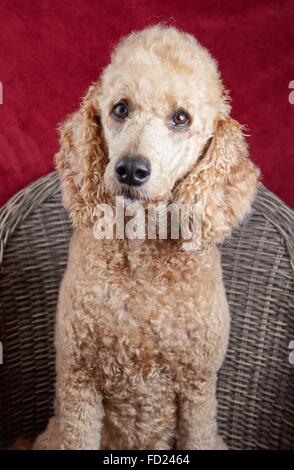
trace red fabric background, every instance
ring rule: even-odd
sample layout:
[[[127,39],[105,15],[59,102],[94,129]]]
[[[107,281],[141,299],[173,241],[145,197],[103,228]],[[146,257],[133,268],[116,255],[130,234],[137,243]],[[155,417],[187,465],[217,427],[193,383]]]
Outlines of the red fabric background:
[[[214,55],[219,61],[223,79],[233,98],[233,116],[250,127],[250,136],[249,140],[252,157],[262,169],[264,183],[294,208],[294,162],[293,158],[294,106],[289,103],[289,82],[294,79],[294,0],[236,0],[232,1],[192,0],[40,0],[0,0],[0,78],[4,91],[3,104],[0,104],[0,205],[18,190],[36,178],[49,172],[52,168],[53,156],[58,146],[56,128],[58,122],[75,109],[89,84],[98,77],[102,67],[108,62],[110,51],[120,37],[134,29],[162,21],[167,21],[194,34]]]

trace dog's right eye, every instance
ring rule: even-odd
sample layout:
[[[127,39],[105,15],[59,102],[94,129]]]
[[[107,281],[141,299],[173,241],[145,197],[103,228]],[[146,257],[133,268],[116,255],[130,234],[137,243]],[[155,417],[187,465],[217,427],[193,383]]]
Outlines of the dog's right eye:
[[[114,118],[119,121],[121,121],[125,119],[128,116],[129,112],[127,105],[123,102],[120,102],[114,106],[111,113]]]

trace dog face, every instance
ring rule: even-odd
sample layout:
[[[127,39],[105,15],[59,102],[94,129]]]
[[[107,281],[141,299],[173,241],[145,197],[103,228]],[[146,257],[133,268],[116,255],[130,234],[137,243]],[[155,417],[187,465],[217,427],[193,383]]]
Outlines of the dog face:
[[[190,36],[172,29],[164,36],[159,28],[153,28],[130,36],[122,42],[113,56],[111,63],[104,72],[101,81],[101,92],[98,105],[107,149],[108,162],[104,176],[106,190],[113,194],[120,194],[140,200],[170,200],[176,183],[197,163],[207,142],[213,135],[215,122],[228,112],[229,107],[224,98],[223,91],[215,63],[206,51]]]
[[[202,244],[216,243],[224,239],[248,211],[255,193],[259,172],[249,159],[247,146],[239,123],[230,118],[230,106],[220,78],[216,63],[207,51],[191,36],[173,28],[155,26],[132,34],[122,40],[112,55],[111,63],[104,71],[99,81],[90,87],[78,111],[69,117],[60,127],[61,147],[56,156],[56,164],[61,176],[64,204],[68,209],[75,226],[92,226],[95,221],[95,208],[98,203],[107,201],[115,195],[123,195],[127,198],[149,201],[172,202],[197,205],[201,221],[201,236]]]

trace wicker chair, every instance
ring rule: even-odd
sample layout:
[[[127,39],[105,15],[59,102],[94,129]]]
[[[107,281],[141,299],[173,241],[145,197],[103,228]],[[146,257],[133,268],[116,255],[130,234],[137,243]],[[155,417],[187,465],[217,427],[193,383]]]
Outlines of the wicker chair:
[[[224,278],[231,310],[232,322],[229,349],[218,379],[219,427],[231,449],[294,449],[294,367],[289,346],[294,337],[294,212],[264,187],[260,186],[252,213],[245,222],[222,247]],[[44,428],[52,410],[54,383],[54,355],[53,340],[54,318],[59,284],[66,265],[68,243],[72,229],[66,212],[62,206],[57,173],[54,172],[38,180],[17,194],[0,212],[0,340],[3,346],[3,363],[0,367],[0,446],[5,447],[18,436],[34,436]]]

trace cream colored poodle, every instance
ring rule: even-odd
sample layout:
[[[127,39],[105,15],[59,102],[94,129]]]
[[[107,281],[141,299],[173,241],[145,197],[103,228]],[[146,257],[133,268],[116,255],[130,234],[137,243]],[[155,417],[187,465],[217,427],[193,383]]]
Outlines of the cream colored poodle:
[[[70,244],[68,264],[60,290],[56,327],[57,370],[55,412],[45,432],[38,437],[34,447],[40,449],[207,449],[226,448],[217,432],[216,411],[216,378],[227,348],[230,318],[222,278],[220,254],[216,245],[224,239],[248,212],[256,190],[258,171],[249,158],[241,126],[230,117],[229,99],[221,81],[215,60],[193,37],[174,28],[157,25],[131,34],[120,42],[99,81],[91,86],[78,111],[68,118],[61,127],[61,147],[55,159],[62,181],[63,199],[74,225],[74,233]],[[194,204],[202,217],[197,250],[183,250],[183,240],[162,240],[96,239],[93,234],[96,205],[102,202],[112,204],[118,194],[129,200]]]

